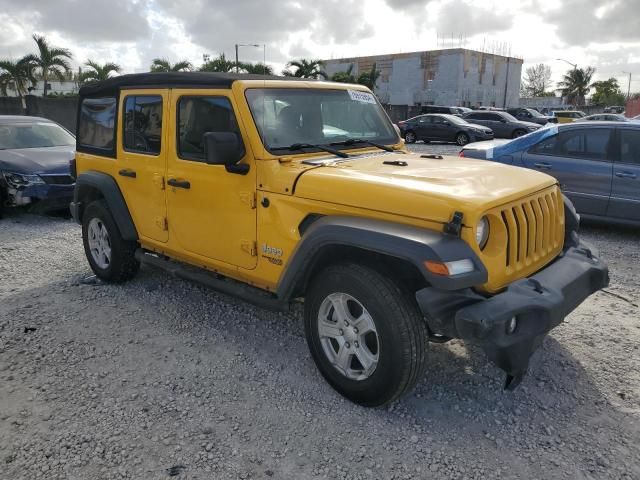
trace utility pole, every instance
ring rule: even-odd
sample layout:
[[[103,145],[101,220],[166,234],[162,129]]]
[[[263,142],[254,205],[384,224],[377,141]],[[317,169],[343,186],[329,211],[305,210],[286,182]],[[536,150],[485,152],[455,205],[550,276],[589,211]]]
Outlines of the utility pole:
[[[506,70],[505,87],[504,91],[503,108],[506,109],[507,107],[507,99],[508,87],[509,75],[510,59],[511,58],[507,57],[507,65]]]
[[[622,72],[624,73],[628,73],[628,85],[627,100],[631,99],[630,98],[630,92],[632,77],[632,73],[630,72]]]
[[[235,57],[236,73],[239,73],[239,54],[238,56],[239,47],[254,47],[258,48],[263,47],[263,58],[266,59],[266,44],[262,45],[258,44],[235,44]]]

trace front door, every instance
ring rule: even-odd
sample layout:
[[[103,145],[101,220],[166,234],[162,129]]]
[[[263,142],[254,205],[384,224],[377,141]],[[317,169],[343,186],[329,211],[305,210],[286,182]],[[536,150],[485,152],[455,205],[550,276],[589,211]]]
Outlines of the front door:
[[[640,129],[620,128],[618,132],[620,151],[613,168],[612,191],[607,216],[636,221],[640,221]]]
[[[560,183],[562,191],[571,199],[579,213],[595,215],[605,215],[609,201],[613,166],[612,161],[614,147],[613,136],[613,129],[608,127],[563,130],[557,135],[547,138],[524,153],[522,160],[526,167],[554,176]]]
[[[165,181],[164,177],[168,150],[167,139],[167,128],[168,90],[126,90],[121,93],[119,111],[121,130],[118,135],[116,179],[133,218],[140,238],[163,242],[168,240],[166,216]]]
[[[170,96],[171,110],[172,149],[168,155],[167,182],[167,195],[170,241],[173,248],[187,252],[202,259],[250,270],[257,265],[255,196],[256,190],[256,172],[245,130],[236,114],[237,110],[230,90],[195,90],[173,89]],[[203,135],[207,132],[236,132],[243,138],[246,152],[241,162],[250,163],[250,171],[246,175],[228,172],[224,165],[211,165],[206,163]]]

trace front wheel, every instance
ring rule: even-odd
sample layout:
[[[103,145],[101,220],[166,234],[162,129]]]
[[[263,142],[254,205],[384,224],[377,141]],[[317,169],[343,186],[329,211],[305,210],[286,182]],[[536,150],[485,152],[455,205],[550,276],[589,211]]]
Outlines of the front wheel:
[[[513,132],[512,137],[513,139],[518,138],[526,134],[527,132],[523,130],[517,130]]]
[[[359,264],[329,266],[313,280],[305,298],[305,333],[312,356],[320,372],[330,385],[348,399],[361,405],[370,407],[388,404],[414,388],[415,384],[423,377],[426,365],[427,327],[413,296],[401,288],[393,281],[370,268]]]
[[[83,215],[82,220],[83,243],[87,259],[96,276],[107,282],[120,283],[134,277],[139,269],[139,263],[135,258],[136,242],[127,241],[122,238],[119,230],[105,202],[101,200],[97,200],[88,205]]]
[[[412,131],[408,131],[405,135],[405,142],[409,144],[411,144],[415,143],[417,139],[416,134]]]
[[[469,136],[465,133],[462,132],[457,134],[455,140],[457,145],[459,146],[463,146],[468,144],[470,139],[469,140]]]

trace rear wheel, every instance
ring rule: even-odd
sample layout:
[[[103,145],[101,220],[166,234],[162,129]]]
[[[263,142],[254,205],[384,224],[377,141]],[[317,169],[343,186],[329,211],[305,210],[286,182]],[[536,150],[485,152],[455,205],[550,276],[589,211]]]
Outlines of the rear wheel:
[[[461,132],[456,135],[455,140],[457,145],[462,146],[463,146],[469,143],[470,139],[468,135],[463,132]]]
[[[119,283],[134,277],[139,269],[139,263],[134,256],[137,246],[136,242],[127,241],[123,239],[113,217],[106,204],[103,200],[97,200],[88,205],[82,217],[83,242],[86,256],[89,263],[96,276],[108,282]]]
[[[405,142],[411,144],[415,143],[417,139],[416,134],[412,131],[407,131],[405,135]]]
[[[390,403],[412,389],[423,376],[426,365],[427,331],[426,325],[413,296],[401,288],[393,281],[370,268],[359,264],[329,266],[313,280],[305,298],[305,329],[307,341],[313,358],[322,375],[334,389],[353,402],[366,406],[377,406]]]
[[[512,135],[512,138],[517,138],[522,136],[526,134],[527,132],[524,130],[518,129],[520,130],[515,130]]]

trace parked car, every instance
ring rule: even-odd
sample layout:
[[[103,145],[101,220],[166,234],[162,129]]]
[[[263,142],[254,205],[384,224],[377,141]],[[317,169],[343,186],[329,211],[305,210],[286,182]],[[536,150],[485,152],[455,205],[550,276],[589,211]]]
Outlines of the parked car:
[[[482,125],[491,129],[496,138],[516,138],[541,128],[540,124],[528,122],[519,121],[507,112],[497,111],[475,111],[463,115],[463,119],[471,123]]]
[[[567,110],[565,111],[554,111],[553,114],[556,119],[557,119],[557,123],[569,123],[573,122],[578,119],[585,117],[586,115],[584,112],[575,110]]]
[[[633,122],[640,122],[640,115],[637,115],[635,116],[630,119],[629,120]]]
[[[625,111],[625,107],[623,106],[609,106],[604,108],[604,113],[608,113],[621,114]]]
[[[595,114],[583,117],[575,120],[575,122],[594,121],[611,121],[626,122],[631,121],[623,115],[619,114],[609,113],[604,113],[602,114]]]
[[[476,342],[507,375],[504,388],[515,389],[526,373],[530,357],[550,331],[591,294],[609,284],[606,264],[577,236],[578,218],[551,176],[484,161],[409,153],[373,93],[362,85],[298,82],[282,77],[193,72],[125,74],[79,88],[77,151],[74,167],[77,178],[71,214],[81,225],[85,256],[96,277],[115,284],[134,278],[141,264],[149,264],[274,310],[289,310],[291,303],[304,299],[304,328],[312,358],[329,384],[351,401],[368,406],[386,405],[412,389],[428,369],[427,342],[461,338]],[[514,256],[515,246],[529,242],[502,212],[549,200],[551,204],[531,222],[531,250]],[[325,135],[325,125],[348,132],[345,136]]]
[[[39,211],[66,210],[73,198],[74,181],[70,174],[69,161],[75,157],[75,137],[61,125],[44,118],[24,116],[0,116],[0,217],[4,207],[29,206]]]
[[[554,117],[543,115],[535,109],[520,107],[506,109],[507,112],[517,119],[522,121],[536,123],[540,125],[545,125],[548,123],[557,123],[557,119]]]
[[[440,115],[429,114],[417,116],[402,122],[398,123],[402,136],[407,143],[414,143],[418,140],[423,140],[426,144],[430,141],[436,141],[453,142],[461,146],[473,141],[489,140],[494,137],[492,130],[484,126],[470,123],[463,119],[453,115]]]
[[[572,201],[578,213],[586,217],[601,218],[623,223],[640,224],[640,125],[632,122],[577,122],[544,129],[513,141],[504,143],[484,142],[467,145],[459,154],[464,157],[483,158],[544,172],[557,178],[563,191]]]

